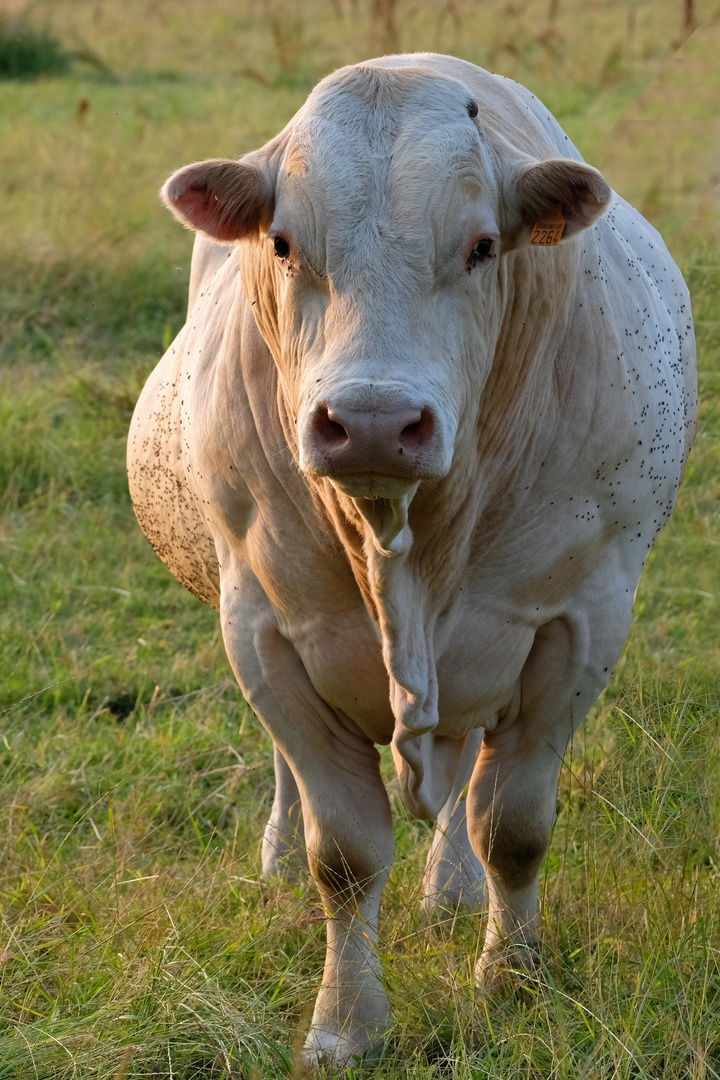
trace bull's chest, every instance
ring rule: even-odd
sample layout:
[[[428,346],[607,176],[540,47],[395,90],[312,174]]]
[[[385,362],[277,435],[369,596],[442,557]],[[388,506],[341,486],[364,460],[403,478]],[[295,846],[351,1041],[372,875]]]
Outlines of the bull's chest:
[[[489,605],[475,611],[459,611],[437,629],[435,667],[438,683],[438,734],[459,737],[478,726],[492,727],[510,701],[532,641],[532,631],[514,620],[509,610]],[[318,695],[374,742],[387,743],[391,740],[395,723],[389,701],[389,683],[378,630],[360,602],[342,614],[304,613],[295,620],[284,620],[283,633],[291,639]]]

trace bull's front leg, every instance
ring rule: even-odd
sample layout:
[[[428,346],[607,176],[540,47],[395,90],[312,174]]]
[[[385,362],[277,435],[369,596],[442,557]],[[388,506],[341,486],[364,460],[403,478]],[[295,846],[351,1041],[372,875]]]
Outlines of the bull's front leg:
[[[300,793],[309,868],[317,884],[327,915],[328,948],[323,976],[305,1046],[306,1060],[342,1066],[380,1044],[390,1022],[377,948],[377,921],[380,896],[392,865],[394,842],[390,805],[379,771],[379,756],[373,745],[356,733],[349,731],[314,689],[294,647],[280,634],[266,598],[248,571],[238,570],[235,587],[221,606],[223,634],[228,655],[245,696],[269,732],[293,774]]]
[[[513,981],[511,970],[534,968],[537,940],[537,899],[540,869],[547,850],[555,812],[557,783],[564,745],[523,747],[523,731],[519,726],[496,737],[486,735],[468,795],[469,833],[471,841],[485,868],[489,904],[487,929],[482,953],[476,967],[476,981],[490,990],[501,990]]]
[[[277,874],[292,878],[295,871],[307,868],[304,833],[300,792],[290,768],[278,747],[274,745],[275,792],[271,813],[264,831],[262,846],[262,869],[264,875]]]
[[[493,990],[513,981],[512,969],[533,967],[536,957],[539,877],[555,817],[558,776],[569,740],[604,686],[622,648],[630,614],[621,603],[604,609],[596,596],[594,609],[606,617],[591,629],[582,612],[560,617],[540,628],[522,673],[517,709],[502,720],[494,731],[486,732],[468,792],[468,831],[473,848],[485,867],[489,901],[488,924],[483,950],[476,968],[477,982]]]
[[[394,842],[390,805],[379,772],[379,754],[368,744],[363,752],[345,753],[340,746],[338,758],[325,757],[314,776],[301,779],[306,820],[308,862],[328,915],[327,931],[328,945],[324,973],[305,1046],[307,1061],[324,1060],[340,1066],[380,1044],[391,1020],[383,984],[377,945],[377,923],[379,902],[392,862]]]
[[[476,729],[468,733],[455,782],[448,799],[438,816],[431,846],[427,859],[422,884],[422,910],[429,916],[438,908],[464,906],[474,909],[484,906],[486,899],[485,877],[481,862],[473,850],[468,835],[466,797],[469,784],[482,743],[483,729]]]

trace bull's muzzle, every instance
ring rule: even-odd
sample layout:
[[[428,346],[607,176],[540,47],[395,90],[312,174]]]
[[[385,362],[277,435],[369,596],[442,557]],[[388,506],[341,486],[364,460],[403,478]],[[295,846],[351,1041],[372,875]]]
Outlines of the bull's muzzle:
[[[444,473],[447,469],[441,464],[442,454],[434,411],[430,406],[381,401],[360,406],[350,402],[327,400],[314,405],[301,427],[301,466],[308,475],[329,477],[347,494],[357,497],[392,497],[401,495],[423,478]]]

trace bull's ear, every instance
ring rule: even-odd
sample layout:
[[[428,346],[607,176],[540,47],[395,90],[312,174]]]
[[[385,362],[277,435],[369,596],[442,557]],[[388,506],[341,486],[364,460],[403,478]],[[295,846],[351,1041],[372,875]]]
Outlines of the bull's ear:
[[[551,219],[559,206],[565,223],[561,239],[566,240],[593,224],[611,203],[612,190],[598,170],[584,163],[569,159],[558,158],[533,163],[518,170],[513,179],[509,201],[511,205],[510,246],[518,246],[528,242],[530,234],[536,223]]]
[[[223,242],[235,241],[251,235],[272,221],[274,194],[269,177],[258,166],[246,162],[221,159],[212,159],[186,166],[173,174],[161,189],[161,197],[174,216],[185,225]]]

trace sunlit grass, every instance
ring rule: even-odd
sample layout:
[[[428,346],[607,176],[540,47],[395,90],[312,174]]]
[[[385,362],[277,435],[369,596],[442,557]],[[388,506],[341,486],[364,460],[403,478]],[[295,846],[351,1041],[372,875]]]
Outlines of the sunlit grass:
[[[30,1045],[40,1076],[63,1076],[69,1054],[82,1075],[113,1076],[126,1045],[132,1044],[132,1074],[172,1076],[232,1076],[242,1063],[254,1063],[266,1075],[283,1075],[319,975],[323,946],[322,918],[312,886],[260,880],[257,851],[271,783],[270,747],[228,683],[169,699],[161,690],[125,717],[88,703],[71,713],[28,702],[4,717],[3,787],[6,842],[1,889],[4,928],[0,973],[7,1035],[0,1041],[0,1069],[20,1068]],[[560,810],[542,882],[546,916],[544,965],[538,981],[510,999],[483,1002],[472,988],[472,965],[483,929],[483,917],[449,913],[430,928],[416,914],[418,870],[427,848],[428,826],[399,817],[398,859],[385,900],[380,936],[396,1023],[381,1076],[471,1076],[482,1067],[493,1078],[510,1075],[692,1076],[696,1061],[717,1061],[720,978],[716,946],[720,929],[717,906],[718,746],[716,687],[703,681],[661,685],[646,670],[629,679],[618,703],[598,712],[589,732],[579,737],[560,784]]]

